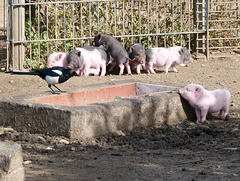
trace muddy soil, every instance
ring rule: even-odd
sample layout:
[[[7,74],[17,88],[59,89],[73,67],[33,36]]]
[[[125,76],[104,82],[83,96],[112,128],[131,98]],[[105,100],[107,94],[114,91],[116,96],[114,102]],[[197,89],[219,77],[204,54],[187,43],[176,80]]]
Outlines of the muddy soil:
[[[208,89],[225,88],[231,92],[232,98],[230,109],[230,119],[226,121],[219,120],[214,116],[209,116],[207,121],[201,124],[196,124],[195,121],[187,120],[180,124],[175,126],[170,126],[166,125],[160,128],[155,128],[137,129],[131,132],[121,133],[114,135],[106,135],[84,142],[80,140],[70,140],[64,137],[56,137],[49,135],[32,134],[25,132],[10,131],[0,135],[0,141],[15,142],[22,145],[26,172],[26,180],[30,181],[55,180],[63,181],[70,180],[114,180],[119,181],[136,180],[195,180],[240,180],[240,72],[240,61],[228,59],[223,60],[214,60],[207,62],[200,60],[196,60],[187,67],[177,67],[179,73],[170,72],[165,74],[162,69],[157,70],[157,75],[146,75],[146,74],[127,76],[109,75],[102,77],[75,77],[58,87],[70,91],[74,88],[94,84],[126,80],[135,80],[147,83],[159,84],[182,87],[189,83],[199,83]],[[11,75],[0,73],[0,98],[16,95],[45,92],[50,92],[45,82],[36,76],[23,76]]]

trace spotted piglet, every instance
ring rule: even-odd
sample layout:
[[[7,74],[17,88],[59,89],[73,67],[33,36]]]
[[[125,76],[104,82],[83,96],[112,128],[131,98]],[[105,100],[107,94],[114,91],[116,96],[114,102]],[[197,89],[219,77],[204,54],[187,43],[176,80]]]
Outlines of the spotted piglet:
[[[98,75],[104,76],[106,73],[106,66],[108,62],[109,58],[109,57],[105,50],[102,46],[98,47],[88,46],[83,46],[85,47],[77,48],[69,53],[69,55],[67,59],[68,64],[68,68],[73,69],[81,76],[85,75],[86,76],[91,75],[89,74]]]
[[[138,74],[142,73],[140,71],[141,66],[143,66],[145,64],[146,56],[144,47],[140,44],[136,43],[137,44],[134,44],[130,46],[128,51],[129,57],[132,61],[129,61],[130,66],[132,69],[136,69],[137,73]]]
[[[206,90],[205,88],[198,84],[190,84],[181,89],[179,89],[179,93],[182,97],[188,101],[191,106],[195,109],[195,111],[197,118],[197,122],[204,122],[208,113],[214,113],[220,111],[219,116],[220,119],[224,120],[228,119],[229,105],[230,105],[231,95],[229,91],[225,89],[218,89],[211,91]]]
[[[191,55],[189,50],[180,46],[174,46],[176,47],[162,48],[151,48],[147,50],[146,51],[146,61],[145,68],[148,73],[156,74],[153,68],[156,67],[156,68],[165,67],[165,71],[167,74],[169,69],[171,66],[174,72],[178,72],[176,68],[176,64],[177,65],[190,62],[192,61]]]

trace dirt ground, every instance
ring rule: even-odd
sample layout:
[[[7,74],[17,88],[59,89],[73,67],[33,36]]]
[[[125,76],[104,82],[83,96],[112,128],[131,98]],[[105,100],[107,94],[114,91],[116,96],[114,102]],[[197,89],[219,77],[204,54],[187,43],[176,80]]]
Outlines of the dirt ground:
[[[92,84],[131,79],[147,83],[159,84],[182,87],[189,83],[199,83],[208,89],[225,88],[231,92],[232,98],[230,109],[230,119],[227,121],[218,120],[215,116],[210,116],[206,122],[202,124],[197,124],[193,121],[188,120],[176,126],[165,126],[158,128],[137,129],[130,133],[122,133],[118,135],[108,135],[89,140],[85,142],[78,140],[70,140],[64,137],[54,137],[50,135],[31,134],[26,132],[18,132],[14,131],[6,132],[0,136],[1,141],[15,142],[22,145],[27,181],[57,180],[61,181],[72,180],[106,180],[125,181],[132,180],[136,181],[149,180],[190,180],[194,181],[199,180],[239,180],[240,176],[240,73],[240,60],[225,59],[208,62],[200,60],[196,60],[187,67],[177,67],[179,73],[170,72],[166,75],[161,68],[158,70],[156,75],[146,75],[146,74],[127,76],[109,75],[102,77],[75,77],[63,84],[59,85],[60,88],[70,91],[73,88]],[[0,98],[31,93],[50,92],[45,82],[36,76],[25,76],[9,75],[4,73],[0,73]]]

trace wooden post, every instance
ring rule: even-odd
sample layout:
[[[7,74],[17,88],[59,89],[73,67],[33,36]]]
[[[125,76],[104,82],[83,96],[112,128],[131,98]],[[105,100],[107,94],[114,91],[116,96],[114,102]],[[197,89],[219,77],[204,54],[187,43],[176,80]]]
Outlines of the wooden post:
[[[15,5],[13,4],[18,4],[25,3],[25,0],[10,0],[8,1],[12,1],[12,6],[10,6],[10,25],[9,23],[10,28],[9,33],[10,37],[9,58],[9,65],[8,69],[13,70],[22,70],[23,68],[23,64],[25,56],[25,50],[24,43],[16,42],[17,41],[24,41],[25,39],[25,6],[21,6]]]

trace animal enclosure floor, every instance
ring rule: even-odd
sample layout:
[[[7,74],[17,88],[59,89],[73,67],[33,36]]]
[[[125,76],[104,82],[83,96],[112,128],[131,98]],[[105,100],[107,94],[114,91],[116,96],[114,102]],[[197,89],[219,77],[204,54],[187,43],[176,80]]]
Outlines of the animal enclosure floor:
[[[182,87],[190,83],[198,83],[210,90],[218,88],[226,88],[232,93],[232,99],[230,109],[230,119],[226,121],[216,119],[215,115],[208,117],[208,121],[202,124],[196,124],[195,121],[187,121],[175,126],[164,126],[161,128],[137,129],[130,133],[119,132],[117,135],[109,135],[89,140],[85,142],[75,140],[71,141],[63,137],[53,137],[50,132],[49,135],[30,134],[26,132],[10,132],[0,135],[0,141],[13,141],[22,145],[24,161],[31,161],[24,165],[27,181],[48,180],[120,180],[216,180],[239,180],[240,174],[240,88],[240,60],[224,59],[226,60],[214,60],[209,62],[199,61],[196,60],[187,67],[177,67],[179,73],[175,73],[171,71],[167,74],[163,73],[164,68],[158,69],[156,75],[146,75],[146,74],[127,76],[109,75],[102,77],[75,77],[64,83],[58,86],[62,89],[68,91],[76,87],[102,83],[107,83],[116,81],[129,80],[141,81],[145,83],[158,84]],[[0,98],[16,95],[32,93],[50,92],[45,82],[36,76],[25,76],[11,75],[0,73]]]

